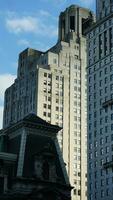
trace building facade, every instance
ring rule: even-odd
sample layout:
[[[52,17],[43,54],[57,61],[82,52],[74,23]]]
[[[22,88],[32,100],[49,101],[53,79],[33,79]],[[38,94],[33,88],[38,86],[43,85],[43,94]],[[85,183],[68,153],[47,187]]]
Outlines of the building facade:
[[[93,27],[88,31],[87,38],[88,60],[88,69],[87,67],[88,73],[88,192],[89,200],[113,200],[113,6],[112,8],[113,1],[108,0],[100,1],[102,0],[97,0],[97,21]]]
[[[59,15],[59,35],[57,44],[46,52],[42,52],[28,48],[19,55],[19,61],[17,78],[12,86],[6,90],[5,94],[4,113],[4,120],[3,128],[7,127],[10,124],[16,122],[31,112],[36,114],[50,123],[58,125],[64,129],[59,132],[58,139],[63,156],[71,183],[75,188],[72,195],[75,200],[83,200],[87,199],[87,128],[87,109],[86,72],[87,61],[86,60],[86,38],[84,34],[85,29],[91,25],[93,21],[93,15],[89,10],[78,7],[79,6],[72,5]]]

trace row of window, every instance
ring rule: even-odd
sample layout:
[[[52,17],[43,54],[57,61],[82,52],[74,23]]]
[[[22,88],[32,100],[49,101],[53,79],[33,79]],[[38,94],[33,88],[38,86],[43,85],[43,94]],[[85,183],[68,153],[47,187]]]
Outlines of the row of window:
[[[111,145],[111,149],[110,151],[110,147],[108,146],[104,147],[106,148],[101,148],[100,151],[100,155],[104,155],[106,153],[107,154],[108,153],[112,150],[113,152],[113,145]],[[98,157],[98,152],[96,151],[95,150],[94,155],[95,158]],[[92,159],[93,157],[93,153],[89,153],[89,159]],[[108,156],[107,159],[108,161]],[[112,158],[113,158],[113,157],[112,156]]]
[[[99,80],[98,83],[99,83],[97,86],[97,83],[94,83],[92,88],[91,84],[89,87],[89,90],[92,90],[94,87],[94,91],[96,89],[97,91],[98,87],[103,87],[103,83],[104,84],[110,83],[110,81],[113,81],[113,74],[111,74],[110,77],[105,77],[104,80]],[[92,77],[89,78],[89,83],[93,84],[92,83]]]
[[[110,20],[106,21],[98,27],[91,32],[89,34],[89,39],[95,38],[94,37],[95,35],[102,31],[103,31],[108,27],[112,25],[113,21],[113,19],[108,19]],[[89,48],[90,46],[90,41],[89,43]],[[95,45],[94,41],[93,42]],[[91,41],[92,41],[92,40],[91,39]]]
[[[100,144],[101,145],[105,144],[103,143],[106,142],[104,143],[112,142],[113,140],[113,134],[110,135],[112,136],[106,136],[104,140],[104,138],[100,138],[99,144],[98,145],[98,142],[96,141],[94,141],[94,148],[97,148],[99,145]],[[93,144],[91,142],[89,145],[89,146],[90,151],[93,147]]]

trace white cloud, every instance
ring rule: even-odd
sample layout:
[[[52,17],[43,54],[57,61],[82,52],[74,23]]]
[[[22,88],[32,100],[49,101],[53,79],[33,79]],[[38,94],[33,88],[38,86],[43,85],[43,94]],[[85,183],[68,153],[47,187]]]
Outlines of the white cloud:
[[[7,15],[6,20],[6,28],[7,28],[9,32],[16,34],[28,33],[32,33],[43,36],[52,37],[56,37],[57,35],[57,31],[56,27],[57,27],[56,23],[57,21],[55,17],[52,17],[50,13],[45,10],[40,10],[37,15],[33,16],[34,15],[28,16],[24,14],[23,14],[20,16],[18,16],[18,14],[12,17],[12,16]],[[26,40],[20,40],[20,44],[23,45],[28,45],[29,42]],[[54,21],[54,22],[52,21],[53,19]]]
[[[13,80],[17,77],[15,75],[7,74],[1,74],[0,77],[0,102],[3,102],[4,97],[4,93],[6,89],[7,88],[15,81]]]
[[[36,32],[38,24],[38,20],[37,22],[36,18],[29,16],[26,17],[16,18],[7,19],[6,22],[6,26],[10,32],[18,33],[25,32]]]
[[[17,44],[21,46],[29,46],[30,44],[31,43],[27,40],[25,39],[21,39],[19,40],[18,40]]]
[[[39,14],[40,12],[40,16],[41,15],[45,17],[50,17],[51,15],[48,11],[44,10],[40,10]]]
[[[3,106],[0,106],[0,130],[2,128],[3,116]]]

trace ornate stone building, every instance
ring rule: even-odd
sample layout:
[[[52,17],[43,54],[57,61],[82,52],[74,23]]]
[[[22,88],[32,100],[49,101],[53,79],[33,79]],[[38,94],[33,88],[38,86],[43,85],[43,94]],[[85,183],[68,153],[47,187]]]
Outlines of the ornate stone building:
[[[60,129],[59,126],[51,125],[40,118],[33,114],[29,114],[29,115],[20,121],[3,130],[1,130],[0,135],[0,195],[0,199],[15,200],[13,199],[20,200],[66,200],[71,200],[71,191],[72,187],[70,186],[64,163],[61,155],[59,145],[56,137],[57,133]]]

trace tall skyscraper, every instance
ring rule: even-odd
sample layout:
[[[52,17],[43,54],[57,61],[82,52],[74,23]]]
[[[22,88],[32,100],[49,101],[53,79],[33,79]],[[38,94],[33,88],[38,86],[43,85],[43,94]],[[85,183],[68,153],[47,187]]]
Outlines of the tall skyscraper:
[[[3,128],[7,127],[11,123],[15,122],[21,119],[26,115],[31,112],[36,114],[45,120],[53,124],[57,124],[63,128],[58,137],[59,144],[63,154],[71,184],[75,188],[72,195],[75,200],[87,200],[87,147],[87,102],[86,79],[86,38],[84,34],[85,29],[93,23],[93,16],[90,10],[84,9],[74,5],[72,5],[59,15],[59,35],[57,44],[46,52],[42,52],[28,48],[19,55],[19,61],[17,78],[12,86],[6,90],[5,96]]]
[[[113,200],[113,5],[113,1],[107,0],[101,1],[103,0],[97,0],[97,21],[94,26],[90,29],[87,36],[88,46],[88,184],[88,188],[89,200]]]

